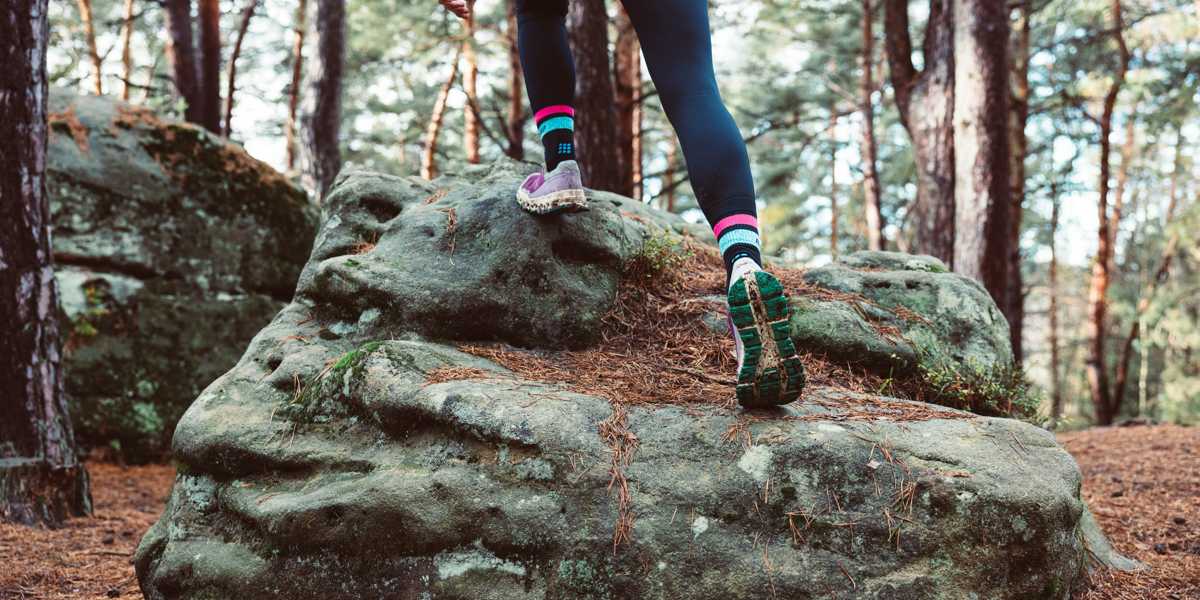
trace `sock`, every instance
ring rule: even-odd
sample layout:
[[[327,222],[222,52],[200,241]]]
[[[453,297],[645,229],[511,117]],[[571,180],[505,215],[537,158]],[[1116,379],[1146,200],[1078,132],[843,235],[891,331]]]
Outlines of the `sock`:
[[[568,160],[575,160],[574,129],[574,109],[567,105],[556,105],[539,109],[534,116],[543,145],[547,172],[554,170],[562,162]]]
[[[726,269],[727,275],[731,283],[735,265],[744,259],[751,261],[755,267],[761,269],[761,253],[757,222],[756,218],[752,215],[746,214],[734,214],[719,220],[714,227],[714,231]],[[741,268],[745,268],[745,262],[741,262]],[[739,274],[746,272],[739,268]]]

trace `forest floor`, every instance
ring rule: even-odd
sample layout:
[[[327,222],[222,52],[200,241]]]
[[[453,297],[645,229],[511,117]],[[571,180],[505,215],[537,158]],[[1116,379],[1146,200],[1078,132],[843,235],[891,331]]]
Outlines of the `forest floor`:
[[[1164,425],[1098,429],[1062,434],[1058,438],[1078,460],[1084,475],[1083,493],[1097,518],[1118,550],[1153,567],[1149,573],[1102,573],[1094,578],[1093,587],[1076,600],[1200,600],[1200,459],[1200,429]],[[0,599],[140,598],[130,558],[142,534],[156,520],[166,501],[175,470],[170,465],[125,467],[102,462],[90,462],[95,514],[90,518],[71,519],[64,527],[54,530],[0,524]]]

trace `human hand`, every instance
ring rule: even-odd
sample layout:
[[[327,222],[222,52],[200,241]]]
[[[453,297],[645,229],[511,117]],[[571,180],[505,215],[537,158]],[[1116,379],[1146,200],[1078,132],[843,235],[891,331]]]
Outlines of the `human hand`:
[[[440,4],[446,9],[462,19],[467,19],[470,15],[470,10],[467,0],[439,0]]]

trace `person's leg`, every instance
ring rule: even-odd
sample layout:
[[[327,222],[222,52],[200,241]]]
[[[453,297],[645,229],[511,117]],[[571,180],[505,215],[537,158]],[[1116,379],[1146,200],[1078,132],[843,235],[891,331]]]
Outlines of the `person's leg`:
[[[623,0],[641,43],[649,70],[667,115],[678,135],[697,200],[716,236],[729,276],[728,299],[738,358],[737,398],[744,406],[753,407],[784,404],[798,398],[804,383],[803,368],[790,337],[789,303],[781,283],[762,269],[754,189],[745,142],[720,96],[715,78],[706,0]]]
[[[747,151],[739,130],[720,97],[714,73],[707,5],[706,0],[623,0],[639,38],[653,80],[667,115],[679,138],[697,200],[716,236],[729,273],[740,258],[750,259],[756,266],[761,264],[754,188]]]
[[[575,86],[575,72],[567,37],[565,18],[568,7],[568,0],[517,0],[518,46],[528,97],[544,148],[547,171],[552,171],[563,161],[575,159],[573,102]]]

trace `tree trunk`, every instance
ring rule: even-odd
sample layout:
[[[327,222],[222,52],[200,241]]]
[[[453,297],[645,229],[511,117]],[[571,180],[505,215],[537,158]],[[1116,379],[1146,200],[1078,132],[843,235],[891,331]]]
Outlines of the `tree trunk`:
[[[474,0],[469,0],[471,14],[466,20],[466,34],[462,52],[465,63],[463,74],[463,90],[466,96],[463,139],[467,162],[471,164],[478,164],[480,160],[480,127],[478,114],[477,91],[478,66],[475,48],[475,29]]]
[[[1099,195],[1097,208],[1098,222],[1098,247],[1092,270],[1089,286],[1087,336],[1089,340],[1089,353],[1087,363],[1088,383],[1097,425],[1110,425],[1116,416],[1111,399],[1105,355],[1105,343],[1112,246],[1111,227],[1108,203],[1109,181],[1111,174],[1110,161],[1112,120],[1117,98],[1124,82],[1129,60],[1129,52],[1123,36],[1124,24],[1120,0],[1111,0],[1114,36],[1120,53],[1117,71],[1104,99],[1103,110],[1100,120],[1100,162]]]
[[[307,0],[299,0],[296,16],[292,53],[292,75],[289,89],[288,112],[287,121],[285,125],[286,151],[286,170],[290,173],[294,172],[297,155],[296,131],[297,127],[297,115],[303,78],[303,49],[307,26]]]
[[[1155,291],[1163,286],[1168,279],[1173,258],[1177,251],[1180,240],[1180,229],[1175,227],[1169,236],[1160,258],[1158,267],[1148,285],[1142,291],[1136,308],[1133,322],[1125,341],[1117,368],[1112,401],[1114,415],[1119,413],[1122,407],[1127,384],[1129,368],[1135,344],[1139,337],[1143,326],[1142,320],[1152,301]],[[1183,168],[1182,159],[1182,149],[1184,138],[1181,130],[1177,130],[1177,141],[1173,169],[1170,182],[1169,200],[1164,222],[1169,224],[1173,221],[1178,201],[1178,179]],[[1144,399],[1139,398],[1139,407],[1144,406]],[[1132,136],[1132,130],[1127,135]]]
[[[640,142],[639,121],[639,112],[641,89],[640,46],[632,24],[626,12],[622,6],[617,13],[617,36],[614,54],[616,125],[618,136],[618,167],[619,193],[629,197],[637,196],[637,174],[640,169],[640,157],[637,146]]]
[[[837,116],[836,101],[830,101],[830,120],[829,124],[830,136],[830,152],[829,156],[830,180],[830,199],[831,221],[830,250],[832,260],[836,261],[838,257],[839,233],[839,220],[837,166]]]
[[[867,234],[868,249],[878,251],[884,249],[883,220],[881,210],[880,186],[877,168],[877,145],[874,126],[874,108],[872,97],[875,87],[873,76],[874,64],[874,45],[873,8],[871,0],[862,0],[862,48],[860,58],[861,77],[860,84],[860,110],[863,119],[862,136],[862,149],[864,205]]]
[[[176,89],[185,103],[185,120],[194,123],[200,123],[203,109],[199,96],[196,54],[194,46],[191,13],[191,0],[164,0],[165,4],[164,18],[168,34],[166,46],[166,54],[171,67]]]
[[[122,83],[121,100],[128,101],[130,96],[132,73],[131,44],[134,22],[133,18],[134,0],[124,0],[122,26],[120,42],[122,50],[121,56],[122,68]]]
[[[1130,168],[1134,159],[1136,142],[1135,117],[1137,113],[1137,104],[1131,107],[1129,116],[1126,120],[1125,136],[1122,142],[1120,153],[1121,162],[1117,173],[1116,184],[1112,191],[1113,195],[1109,233],[1109,268],[1110,273],[1115,270],[1115,256],[1120,227],[1124,216]]]
[[[576,70],[576,116],[575,127],[576,155],[587,186],[594,189],[617,192],[621,190],[618,151],[619,143],[617,129],[612,125],[615,121],[613,84],[611,76],[607,33],[608,21],[604,0],[574,0],[570,5],[567,20],[570,44]]]
[[[1025,128],[1028,119],[1029,101],[1028,71],[1030,44],[1030,0],[1020,0],[1015,8],[1016,13],[1011,46],[1011,84],[1010,129],[1011,155],[1011,204],[1009,238],[1008,278],[1007,282],[1009,305],[1005,313],[1010,323],[1010,338],[1014,359],[1018,365],[1023,361],[1024,304],[1025,300],[1020,242],[1025,194],[1025,160],[1027,153],[1027,140]]]
[[[1053,422],[1058,422],[1062,414],[1062,394],[1060,376],[1060,344],[1058,334],[1059,330],[1058,287],[1058,267],[1057,240],[1060,206],[1057,189],[1057,182],[1051,182],[1050,187],[1052,210],[1050,225],[1050,250],[1051,254],[1049,269],[1049,331],[1051,390],[1051,417]]]
[[[230,57],[225,103],[224,126],[223,131],[227,138],[231,136],[231,118],[234,100],[236,69],[236,64],[240,54],[242,45],[251,20],[258,4],[258,0],[248,0],[242,14],[242,18]]]
[[[676,196],[675,173],[677,166],[678,142],[673,138],[669,141],[670,145],[666,157],[666,166],[663,183],[663,189],[666,190],[665,209],[669,214],[674,212]]]
[[[931,0],[923,47],[924,67],[918,72],[911,61],[912,51],[907,10],[909,0],[885,0],[885,44],[894,92],[902,123],[911,136],[917,171],[917,197],[912,210],[917,251],[935,256],[953,267],[955,232],[955,158],[953,116],[954,104],[954,28],[952,0]]]
[[[79,463],[63,390],[58,319],[58,292],[52,264],[45,173],[47,141],[47,99],[46,52],[48,39],[47,0],[32,0],[0,4],[0,61],[7,67],[0,72],[0,137],[16,141],[0,153],[0,268],[0,339],[4,339],[4,351],[0,353],[0,521],[58,524],[67,516],[90,514],[91,502],[86,471]]]
[[[505,154],[516,160],[524,160],[524,127],[526,119],[523,100],[524,90],[517,37],[517,27],[516,0],[507,0],[507,35],[509,66],[508,80],[509,96],[509,103],[507,119],[508,137],[508,147]]]
[[[341,113],[341,100],[345,50],[345,0],[317,0],[317,14],[315,26],[317,53],[310,62],[309,83],[310,88],[306,100],[307,110],[303,111],[304,157],[309,184],[316,192],[318,201],[323,200],[341,168],[339,137]]]
[[[200,125],[217,134],[221,134],[220,87],[221,50],[220,13],[219,0],[198,0],[198,9],[200,40],[199,100],[202,107]]]
[[[420,168],[420,176],[427,180],[433,180],[437,175],[436,155],[438,140],[445,115],[449,94],[458,76],[458,70],[462,52],[461,46],[453,59],[449,76],[440,89],[434,105],[432,111],[426,133]]]
[[[1011,307],[1008,285],[1009,280],[1011,189],[1011,152],[1009,144],[1009,14],[1004,3],[993,0],[954,0],[954,53],[955,59],[954,88],[955,218],[954,271],[982,282],[1002,312]]]
[[[92,68],[93,90],[96,95],[102,95],[102,67],[101,58],[97,49],[91,0],[78,0],[78,5],[84,30],[86,43]]]

